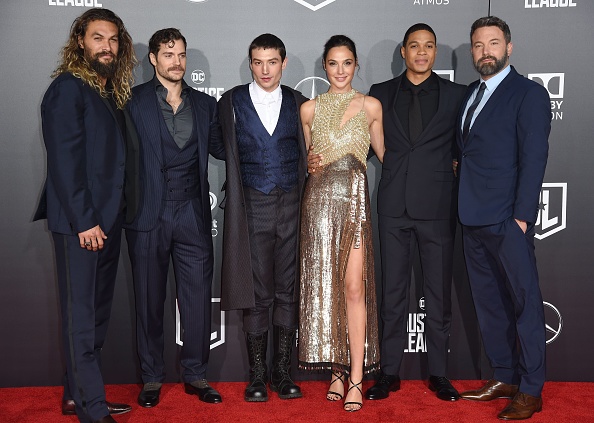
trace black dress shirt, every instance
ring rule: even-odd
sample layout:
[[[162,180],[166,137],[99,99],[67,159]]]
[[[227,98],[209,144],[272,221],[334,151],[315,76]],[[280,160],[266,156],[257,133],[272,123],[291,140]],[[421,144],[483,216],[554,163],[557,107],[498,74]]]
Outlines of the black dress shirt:
[[[423,130],[428,124],[437,112],[439,100],[439,83],[436,74],[432,73],[429,77],[418,86],[421,90],[418,95],[421,108]],[[396,113],[406,134],[409,134],[409,109],[412,96],[411,88],[413,85],[408,79],[405,73],[402,80],[396,102]]]
[[[168,92],[155,75],[154,80],[158,100],[165,123],[169,132],[178,146],[182,149],[192,135],[193,123],[192,107],[188,90],[192,89],[182,79],[182,91],[181,95],[182,101],[177,110],[174,114],[173,108],[166,101]]]

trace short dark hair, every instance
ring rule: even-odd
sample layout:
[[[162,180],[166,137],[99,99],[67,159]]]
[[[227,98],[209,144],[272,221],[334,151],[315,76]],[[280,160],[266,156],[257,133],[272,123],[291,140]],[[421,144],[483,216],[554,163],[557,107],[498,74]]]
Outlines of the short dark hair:
[[[470,38],[472,43],[472,37],[474,33],[478,28],[491,26],[495,26],[499,28],[503,32],[505,39],[506,44],[511,43],[511,32],[509,27],[507,23],[501,19],[497,17],[493,16],[486,16],[478,19],[472,24],[470,34]]]
[[[248,51],[248,56],[251,63],[252,57],[252,50],[257,49],[274,49],[279,51],[281,57],[281,61],[284,61],[286,56],[286,49],[284,44],[280,38],[274,35],[269,33],[265,33],[260,35],[253,40],[250,45]]]
[[[187,43],[185,38],[178,29],[174,28],[167,28],[156,31],[152,36],[149,41],[149,53],[153,53],[156,57],[160,48],[161,44],[167,44],[173,41],[182,40],[184,44],[184,48],[187,48]]]
[[[435,39],[435,43],[437,43],[437,38],[435,33],[433,29],[428,24],[422,23],[417,23],[408,28],[408,29],[405,33],[403,40],[402,46],[405,47],[410,36],[413,32],[424,30],[429,32],[433,35]]]
[[[358,60],[356,49],[356,46],[353,40],[348,37],[344,35],[334,35],[325,43],[323,53],[323,61],[325,62],[326,58],[328,54],[329,50],[335,47],[346,47],[352,52],[354,57],[357,62]]]

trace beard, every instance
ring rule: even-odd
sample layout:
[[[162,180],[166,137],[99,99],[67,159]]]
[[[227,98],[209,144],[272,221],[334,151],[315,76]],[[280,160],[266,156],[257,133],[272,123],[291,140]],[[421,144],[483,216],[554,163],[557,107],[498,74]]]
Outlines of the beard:
[[[91,68],[101,77],[109,79],[115,75],[117,68],[117,57],[110,53],[98,53],[92,56],[88,55],[85,50],[85,56]],[[112,60],[108,62],[102,62],[99,57],[106,54],[111,54]]]
[[[475,68],[479,73],[483,77],[487,76],[491,76],[496,74],[503,70],[507,64],[507,56],[503,56],[502,58],[498,59],[493,56],[486,56],[482,57],[474,63]],[[481,63],[484,59],[489,59],[494,61],[494,63]]]

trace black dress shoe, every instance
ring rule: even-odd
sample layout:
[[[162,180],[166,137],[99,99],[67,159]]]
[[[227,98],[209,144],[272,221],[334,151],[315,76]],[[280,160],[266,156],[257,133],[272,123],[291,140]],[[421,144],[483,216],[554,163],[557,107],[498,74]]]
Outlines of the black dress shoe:
[[[150,408],[156,406],[159,402],[160,396],[160,392],[161,388],[159,387],[154,390],[155,386],[149,386],[152,384],[148,383],[143,386],[143,388],[138,397],[137,401],[140,406],[146,408]]]
[[[389,397],[389,392],[394,392],[399,390],[401,382],[399,376],[385,374],[382,372],[380,376],[372,387],[367,390],[365,394],[366,399],[371,400],[385,399]]]
[[[106,402],[107,407],[110,414],[113,415],[123,414],[131,411],[132,407],[127,404]],[[75,415],[76,413],[75,408],[75,404],[74,400],[70,399],[71,400],[62,400],[62,415]]]
[[[429,376],[429,389],[436,392],[437,399],[438,398],[445,401],[454,401],[459,400],[460,396],[456,389],[452,386],[449,380],[445,377],[433,376]]]
[[[186,394],[193,395],[197,395],[200,400],[207,403],[221,403],[222,401],[221,395],[213,388],[207,384],[202,388],[196,387],[189,383],[184,384]]]
[[[109,415],[108,415],[98,420],[97,420],[92,423],[117,423],[115,419]]]

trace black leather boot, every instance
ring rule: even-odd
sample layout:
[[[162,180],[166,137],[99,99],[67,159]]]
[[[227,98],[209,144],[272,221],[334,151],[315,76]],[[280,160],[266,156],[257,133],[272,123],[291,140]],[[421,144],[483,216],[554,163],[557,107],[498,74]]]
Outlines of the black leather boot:
[[[280,326],[274,326],[274,346],[273,369],[272,367],[270,386],[271,390],[278,393],[279,398],[284,399],[300,398],[302,395],[300,388],[293,381],[291,377],[290,372],[292,345],[294,341],[295,334],[295,330],[291,330]]]
[[[249,383],[245,390],[244,399],[249,402],[264,402],[268,400],[268,396],[266,387],[267,379],[266,352],[267,348],[268,331],[261,334],[247,333],[246,338],[247,342],[249,366],[250,366],[249,375]]]

